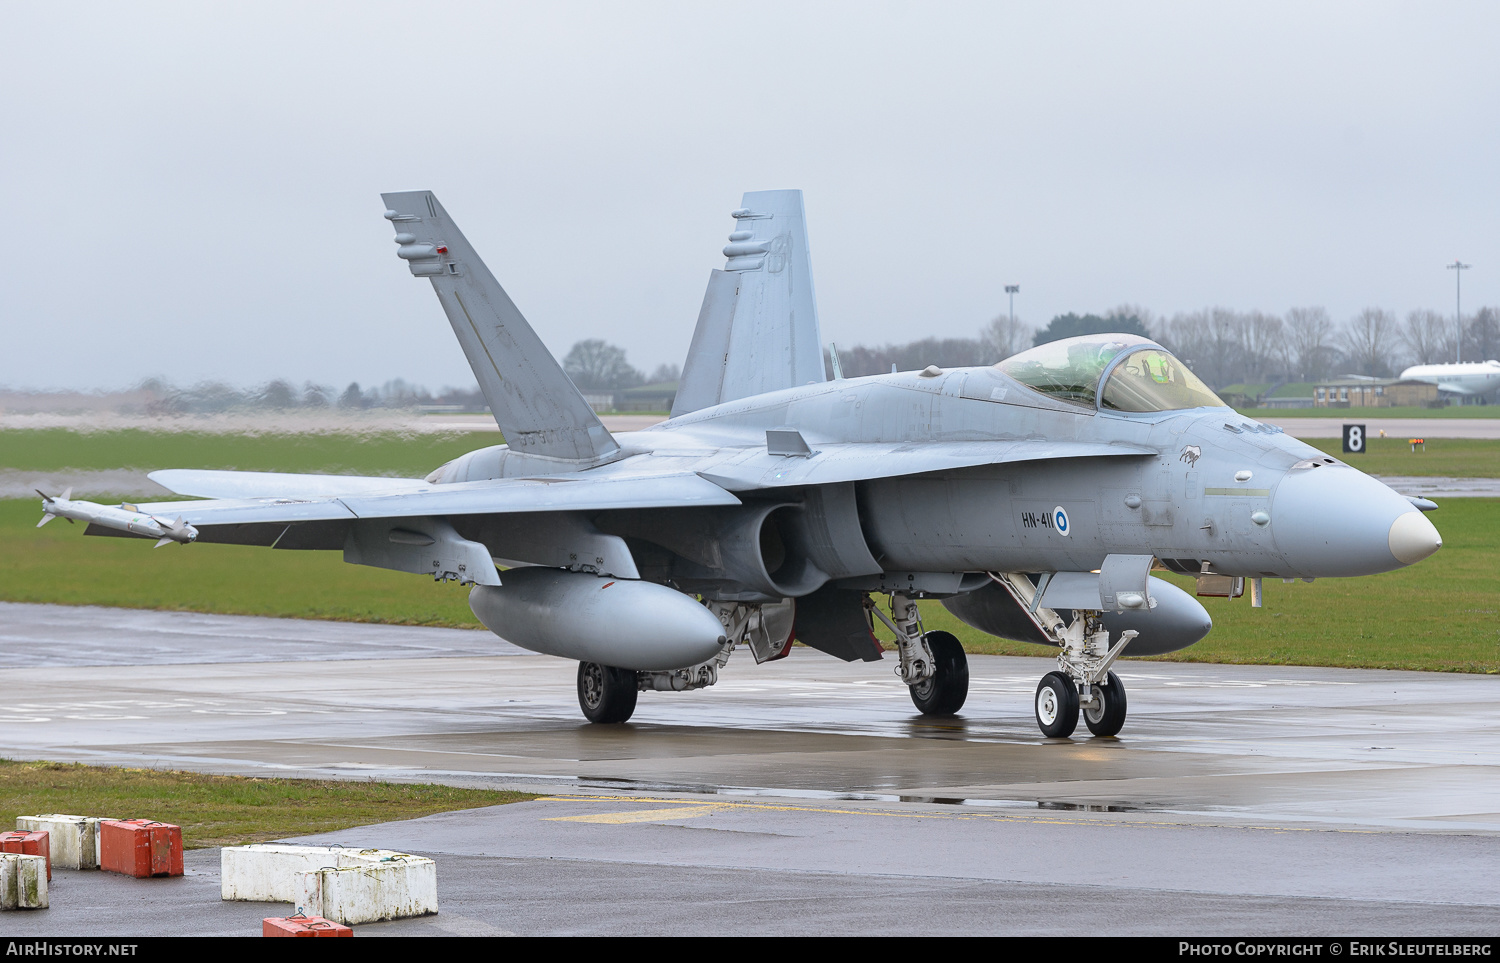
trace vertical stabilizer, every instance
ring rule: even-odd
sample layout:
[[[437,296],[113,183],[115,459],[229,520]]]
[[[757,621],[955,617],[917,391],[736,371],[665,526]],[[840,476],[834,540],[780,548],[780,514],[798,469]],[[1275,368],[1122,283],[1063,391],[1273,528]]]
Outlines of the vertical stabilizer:
[[[746,192],[740,208],[732,213],[736,225],[723,252],[727,260],[723,269],[712,272],[671,415],[677,416],[709,406],[780,389],[825,380],[802,192],[798,190]]]
[[[383,193],[387,217],[395,228],[398,256],[406,260],[413,275],[430,279],[496,421],[512,451],[587,463],[603,462],[619,451],[617,443],[430,191]]]

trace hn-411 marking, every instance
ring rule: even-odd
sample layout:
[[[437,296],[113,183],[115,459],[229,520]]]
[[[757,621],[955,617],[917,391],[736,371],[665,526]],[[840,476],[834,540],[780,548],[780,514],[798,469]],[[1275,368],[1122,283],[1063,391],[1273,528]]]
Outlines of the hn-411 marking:
[[[786,657],[794,639],[843,660],[881,660],[874,619],[896,634],[897,671],[921,713],[953,715],[967,698],[968,662],[952,634],[923,630],[917,599],[938,599],[963,621],[989,634],[1056,647],[1059,667],[1041,680],[1034,705],[1045,735],[1071,735],[1081,714],[1095,735],[1114,735],[1125,721],[1126,693],[1111,666],[1120,656],[1164,653],[1198,642],[1212,622],[1194,597],[1149,573],[1156,566],[1197,577],[1198,595],[1259,595],[1260,579],[1359,576],[1410,565],[1439,549],[1440,535],[1411,501],[1349,466],[1228,408],[1169,352],[1147,339],[1115,334],[1050,342],[990,366],[825,380],[801,192],[748,192],[703,302],[670,419],[650,429],[612,437],[431,192],[384,194],[399,258],[433,287],[508,444],[473,451],[418,479],[184,470],[155,471],[150,477],[176,493],[209,498],[114,508],[61,498],[44,500],[46,514],[89,521],[88,533],[268,546],[280,550],[341,550],[346,561],[472,583],[470,607],[490,630],[531,650],[577,660],[580,706],[594,723],[629,719],[640,691],[710,686],[737,645],[745,642],[758,663]],[[871,601],[889,595],[889,616]]]

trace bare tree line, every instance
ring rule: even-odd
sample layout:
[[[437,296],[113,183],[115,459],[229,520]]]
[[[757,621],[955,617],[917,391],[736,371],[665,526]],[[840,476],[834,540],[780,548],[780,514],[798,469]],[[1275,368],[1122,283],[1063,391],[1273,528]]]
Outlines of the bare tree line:
[[[1452,317],[1427,309],[1410,310],[1404,318],[1387,309],[1370,307],[1339,323],[1323,307],[1295,307],[1282,314],[1215,307],[1160,317],[1137,305],[1121,305],[1099,315],[1058,315],[1042,330],[1000,314],[971,338],[925,338],[902,344],[839,346],[838,351],[845,376],[857,376],[924,367],[991,364],[1035,344],[1079,334],[1119,331],[1146,333],[1173,351],[1211,386],[1304,383],[1348,374],[1392,378],[1409,365],[1450,362],[1455,358],[1457,328]],[[1500,309],[1487,307],[1464,317],[1462,350],[1465,361],[1500,358]]]
[[[1339,324],[1322,307],[1298,307],[1280,316],[1257,311],[1239,312],[1218,308],[1175,315],[1150,327],[1159,340],[1188,362],[1193,370],[1212,385],[1316,381],[1342,374],[1392,378],[1409,365],[1451,362],[1455,359],[1458,330],[1452,318],[1426,308],[1411,311],[1403,318],[1386,309],[1370,306]],[[1485,307],[1463,320],[1463,356],[1470,361],[1500,357],[1500,310]]]
[[[1404,318],[1387,309],[1368,307],[1339,324],[1323,307],[1295,307],[1281,314],[1214,307],[1160,318],[1141,306],[1123,304],[1100,314],[1058,314],[1041,330],[1021,319],[998,314],[970,338],[927,337],[903,343],[838,346],[842,372],[847,378],[929,366],[954,367],[992,364],[1037,344],[1080,334],[1114,332],[1147,334],[1173,351],[1212,387],[1314,382],[1346,374],[1380,377],[1396,376],[1408,365],[1450,362],[1455,358],[1457,328],[1452,317],[1427,309],[1410,310]],[[280,379],[256,387],[240,388],[216,381],[181,387],[153,377],[131,391],[132,401],[151,414],[213,413],[239,409],[402,408],[436,405],[483,409],[485,402],[476,385],[432,391],[396,378],[376,388],[352,383],[342,390],[309,382],[299,387]],[[584,390],[616,389],[678,380],[680,367],[663,363],[648,374],[628,364],[624,350],[598,338],[577,343],[562,361],[565,372]],[[1500,359],[1500,308],[1484,307],[1463,319],[1462,353],[1465,360]],[[57,397],[49,405],[65,403]]]

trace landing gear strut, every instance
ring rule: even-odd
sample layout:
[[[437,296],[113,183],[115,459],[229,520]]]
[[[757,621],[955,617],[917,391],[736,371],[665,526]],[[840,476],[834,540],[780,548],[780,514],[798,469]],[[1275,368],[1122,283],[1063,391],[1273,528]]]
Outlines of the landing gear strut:
[[[1046,674],[1036,690],[1035,713],[1039,729],[1049,738],[1066,738],[1075,731],[1081,709],[1086,726],[1096,736],[1115,736],[1125,723],[1127,707],[1125,687],[1110,667],[1138,633],[1134,630],[1123,631],[1113,646],[1109,645],[1109,631],[1103,624],[1098,611],[1075,609],[1073,621],[1065,624],[1056,611],[1039,605],[1041,590],[1021,573],[990,576],[1009,592],[1043,634],[1059,646],[1058,671]]]
[[[968,694],[969,676],[966,656],[957,638],[950,633],[939,631],[923,632],[917,603],[905,595],[895,592],[891,597],[892,616],[888,618],[867,596],[866,603],[868,610],[886,624],[896,635],[899,660],[896,672],[908,686],[914,705],[923,715],[940,717],[955,715],[962,707]]]

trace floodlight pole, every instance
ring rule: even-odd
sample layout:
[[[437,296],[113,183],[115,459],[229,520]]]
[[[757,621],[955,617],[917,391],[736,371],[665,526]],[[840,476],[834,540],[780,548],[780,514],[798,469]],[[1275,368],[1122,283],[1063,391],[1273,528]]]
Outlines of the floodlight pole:
[[[1455,270],[1456,292],[1456,363],[1461,363],[1462,324],[1461,319],[1461,271],[1472,268],[1472,265],[1463,263],[1456,259],[1453,264],[1447,265],[1448,269]]]
[[[1019,285],[1005,285],[1004,289],[1009,297],[1009,316],[1011,329],[1014,330],[1014,296],[1019,290]]]

